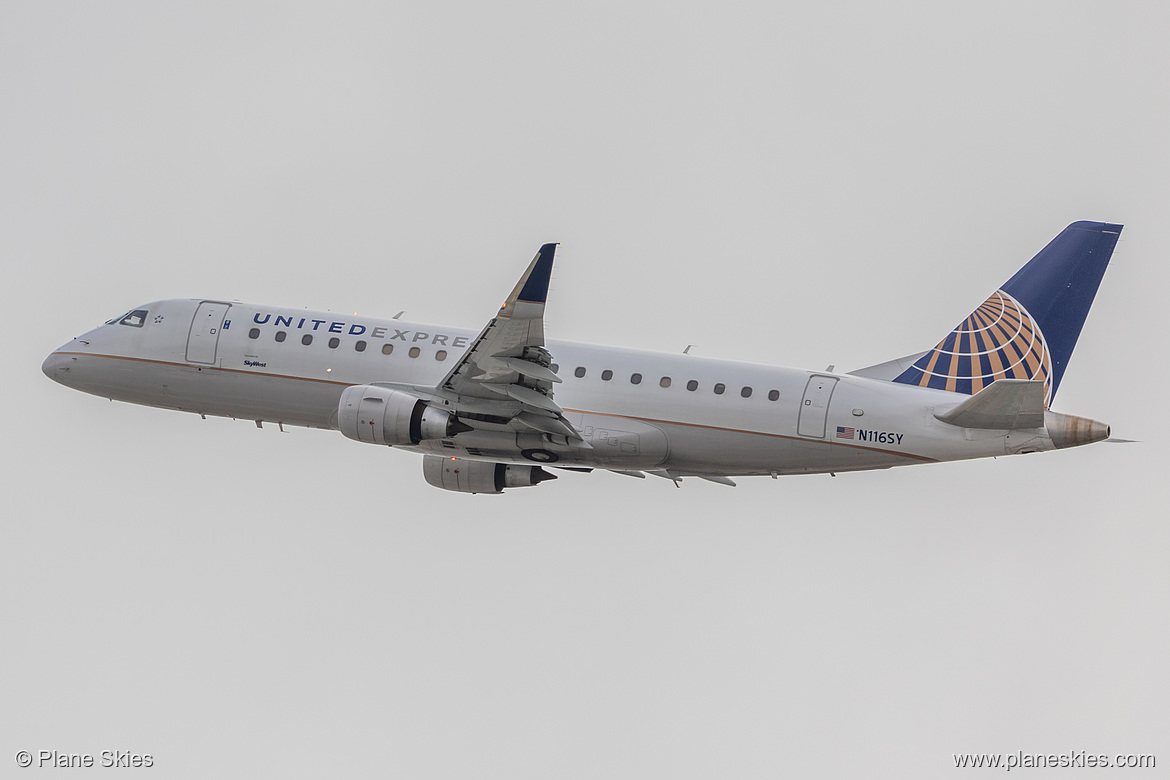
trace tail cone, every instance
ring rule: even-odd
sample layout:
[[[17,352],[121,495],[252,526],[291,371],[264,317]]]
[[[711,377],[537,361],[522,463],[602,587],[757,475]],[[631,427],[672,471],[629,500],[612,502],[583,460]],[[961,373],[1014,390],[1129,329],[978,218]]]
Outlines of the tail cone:
[[[1110,428],[1107,424],[1087,418],[1050,412],[1045,412],[1045,427],[1056,448],[1060,449],[1098,442],[1107,439],[1110,435]]]

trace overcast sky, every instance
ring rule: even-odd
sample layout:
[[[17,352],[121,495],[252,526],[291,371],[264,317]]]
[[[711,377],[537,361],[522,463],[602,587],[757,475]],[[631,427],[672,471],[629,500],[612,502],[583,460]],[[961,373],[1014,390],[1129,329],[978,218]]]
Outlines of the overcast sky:
[[[1151,3],[644,3],[0,3],[0,266],[3,270],[5,434],[0,564],[0,768],[20,750],[134,751],[154,756],[153,776],[616,778],[939,777],[955,771],[952,753],[1152,753],[1170,767],[1170,599],[1165,346],[1155,338],[1170,274],[1169,11]],[[356,444],[333,432],[273,429],[103,401],[49,382],[38,367],[52,349],[110,317],[151,299],[206,296],[481,327],[542,242],[560,241],[546,318],[551,337],[808,367],[852,369],[931,347],[1067,224],[1083,218],[1127,225],[1053,408],[1102,420],[1141,443],[859,474],[740,481],[740,487],[581,473],[498,497],[450,494],[425,485],[418,456]]]

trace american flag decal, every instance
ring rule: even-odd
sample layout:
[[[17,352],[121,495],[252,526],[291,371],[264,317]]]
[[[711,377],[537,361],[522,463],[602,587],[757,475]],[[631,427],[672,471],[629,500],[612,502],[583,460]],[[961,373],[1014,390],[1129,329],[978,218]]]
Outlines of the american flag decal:
[[[855,439],[855,429],[851,427],[836,426],[836,438],[849,439]]]

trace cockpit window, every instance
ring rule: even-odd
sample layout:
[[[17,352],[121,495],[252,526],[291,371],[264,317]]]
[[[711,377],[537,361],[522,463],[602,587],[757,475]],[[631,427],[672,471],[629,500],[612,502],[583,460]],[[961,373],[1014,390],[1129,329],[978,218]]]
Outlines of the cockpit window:
[[[135,327],[143,327],[148,311],[146,310],[134,310],[125,314],[107,321],[107,324],[120,324]]]

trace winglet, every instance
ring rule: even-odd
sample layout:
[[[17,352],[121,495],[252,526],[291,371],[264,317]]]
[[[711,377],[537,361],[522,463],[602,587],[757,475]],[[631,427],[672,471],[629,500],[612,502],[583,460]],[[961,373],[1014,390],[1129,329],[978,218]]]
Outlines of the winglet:
[[[509,301],[522,301],[542,304],[546,302],[555,251],[557,243],[549,243],[542,246],[532,261],[529,267],[518,283]]]

